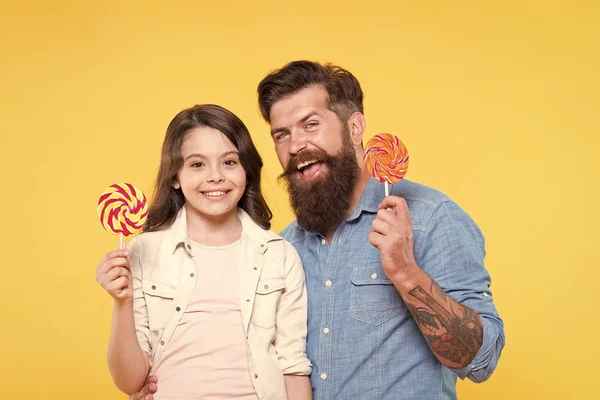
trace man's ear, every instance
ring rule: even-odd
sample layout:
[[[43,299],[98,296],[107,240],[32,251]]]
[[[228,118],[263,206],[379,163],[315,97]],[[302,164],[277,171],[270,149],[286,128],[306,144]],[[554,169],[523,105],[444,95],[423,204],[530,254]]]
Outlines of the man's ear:
[[[366,127],[366,120],[363,114],[359,112],[354,112],[348,120],[348,126],[350,133],[352,144],[355,146],[361,145],[363,137]]]

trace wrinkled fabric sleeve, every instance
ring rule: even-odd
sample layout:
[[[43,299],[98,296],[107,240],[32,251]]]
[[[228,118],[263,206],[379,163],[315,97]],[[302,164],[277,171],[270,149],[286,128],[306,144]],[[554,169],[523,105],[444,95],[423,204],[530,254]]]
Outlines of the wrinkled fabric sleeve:
[[[306,353],[307,319],[307,298],[304,272],[301,260],[295,248],[288,242],[284,240],[283,244],[284,250],[285,280],[286,286],[279,303],[276,316],[276,336],[274,344],[279,360],[280,366],[284,374],[303,375],[310,375],[312,369]]]
[[[133,298],[134,318],[136,333],[141,349],[149,355],[151,355],[150,337],[149,328],[149,322],[146,302],[142,288],[142,268],[141,263],[142,241],[140,237],[136,237],[128,246],[129,252],[129,259],[131,267],[131,271],[133,276]]]
[[[480,230],[470,217],[457,205],[451,201],[445,201],[435,209],[426,227],[422,238],[415,250],[418,265],[450,296],[459,303],[469,307],[479,314],[483,327],[483,342],[478,352],[470,364],[462,368],[450,368],[461,380],[466,377],[475,382],[483,382],[491,376],[496,367],[505,343],[504,325],[493,302],[493,297],[490,289],[491,281],[490,275],[484,266],[485,242]]]

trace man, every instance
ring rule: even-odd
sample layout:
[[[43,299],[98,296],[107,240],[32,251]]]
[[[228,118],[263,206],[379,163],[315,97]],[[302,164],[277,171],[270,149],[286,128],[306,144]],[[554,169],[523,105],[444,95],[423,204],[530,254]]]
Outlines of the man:
[[[383,184],[376,182],[364,168],[362,141],[366,123],[363,113],[363,94],[359,83],[351,73],[339,67],[297,60],[268,75],[258,86],[259,104],[262,115],[271,126],[271,133],[279,160],[284,169],[281,178],[287,183],[291,205],[297,218],[281,233],[299,252],[305,269],[309,302],[307,352],[313,366],[311,381],[316,400],[351,399],[456,399],[456,377],[481,382],[489,378],[496,366],[505,341],[503,323],[494,306],[489,288],[490,278],[483,264],[485,253],[483,235],[470,217],[446,196],[430,188],[405,180],[391,187],[391,195],[384,198]],[[134,400],[156,390],[156,379],[151,382]]]

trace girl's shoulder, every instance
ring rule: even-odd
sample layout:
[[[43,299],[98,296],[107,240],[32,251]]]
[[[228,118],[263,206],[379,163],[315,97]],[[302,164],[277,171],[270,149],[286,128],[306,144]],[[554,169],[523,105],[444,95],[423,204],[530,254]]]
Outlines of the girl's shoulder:
[[[146,255],[149,251],[151,252],[156,250],[160,248],[161,244],[165,238],[166,234],[168,230],[159,230],[161,231],[144,232],[137,236],[129,243],[128,247],[131,253],[136,252]]]

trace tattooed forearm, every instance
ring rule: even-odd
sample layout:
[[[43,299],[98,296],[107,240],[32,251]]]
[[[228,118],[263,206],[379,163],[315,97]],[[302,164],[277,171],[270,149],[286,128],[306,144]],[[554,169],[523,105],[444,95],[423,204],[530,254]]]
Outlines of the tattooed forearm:
[[[464,367],[474,358],[482,343],[483,331],[479,315],[473,310],[454,301],[432,280],[430,288],[426,290],[419,286],[410,291],[404,300],[431,348],[438,359],[447,366],[454,367]]]

